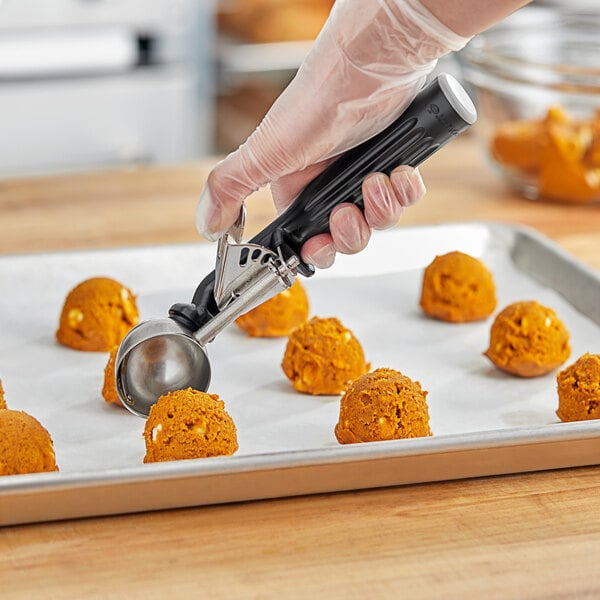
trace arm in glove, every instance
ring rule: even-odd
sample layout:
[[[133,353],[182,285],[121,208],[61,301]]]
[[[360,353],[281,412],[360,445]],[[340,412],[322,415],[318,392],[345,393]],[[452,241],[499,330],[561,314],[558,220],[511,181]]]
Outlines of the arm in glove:
[[[242,201],[259,187],[270,184],[275,204],[280,213],[287,208],[302,189],[338,155],[356,146],[393,122],[411,102],[442,55],[463,47],[469,39],[454,32],[418,0],[337,0],[328,20],[294,79],[273,105],[259,126],[242,146],[219,163],[209,175],[197,208],[196,221],[199,231],[210,240],[217,239],[236,220]],[[322,234],[307,241],[302,250],[302,260],[323,268],[333,264],[335,252],[354,253],[366,247],[372,228],[386,228],[396,223],[404,207],[417,201],[426,192],[418,170],[400,166],[389,177],[380,173],[371,174],[363,182],[364,214],[354,205],[341,204],[331,213],[329,234]]]

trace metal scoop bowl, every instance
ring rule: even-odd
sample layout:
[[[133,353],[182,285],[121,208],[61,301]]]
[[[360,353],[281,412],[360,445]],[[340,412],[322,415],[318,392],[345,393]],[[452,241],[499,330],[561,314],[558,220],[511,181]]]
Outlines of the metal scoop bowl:
[[[118,393],[125,407],[138,416],[146,417],[159,396],[169,392],[189,387],[200,390],[207,390],[211,380],[211,367],[205,347],[188,332],[172,319],[165,318],[142,322],[131,330],[119,348],[115,363],[121,365],[116,372],[116,384]]]

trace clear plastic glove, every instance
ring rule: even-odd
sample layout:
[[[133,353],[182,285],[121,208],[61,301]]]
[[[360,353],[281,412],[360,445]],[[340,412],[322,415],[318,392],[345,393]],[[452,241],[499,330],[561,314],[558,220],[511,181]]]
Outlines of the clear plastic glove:
[[[228,229],[238,216],[242,201],[258,188],[270,183],[276,207],[280,214],[291,204],[300,191],[338,155],[356,146],[391,124],[405,109],[422,86],[440,56],[463,47],[468,40],[447,28],[417,0],[337,0],[329,18],[294,79],[273,105],[259,126],[242,146],[219,163],[210,174],[197,207],[196,222],[199,232],[213,241]],[[367,244],[372,230],[390,227],[397,222],[404,207],[417,202],[426,191],[417,169],[400,166],[388,177],[380,172],[369,175],[363,183],[364,214],[354,205],[340,204],[330,216],[330,233],[316,236],[307,241],[302,248],[303,261],[325,269],[333,263],[336,251],[349,254],[361,251]]]

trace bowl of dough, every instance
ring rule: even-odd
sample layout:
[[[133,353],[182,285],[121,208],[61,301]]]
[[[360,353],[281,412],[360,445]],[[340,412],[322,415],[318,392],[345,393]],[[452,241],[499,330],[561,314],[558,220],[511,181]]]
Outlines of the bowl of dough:
[[[557,5],[530,5],[518,11],[502,22],[473,38],[457,56],[461,75],[477,106],[479,116],[474,132],[490,167],[512,187],[528,198],[579,204],[600,202],[600,43],[600,9],[592,4]]]

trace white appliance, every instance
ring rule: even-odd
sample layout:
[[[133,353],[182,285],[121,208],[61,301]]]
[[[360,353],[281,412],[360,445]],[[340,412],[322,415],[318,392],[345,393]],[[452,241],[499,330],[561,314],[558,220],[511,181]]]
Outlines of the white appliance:
[[[214,0],[0,0],[0,177],[87,170],[134,164],[166,164],[192,160],[212,152],[215,81],[214,67],[215,9]]]

